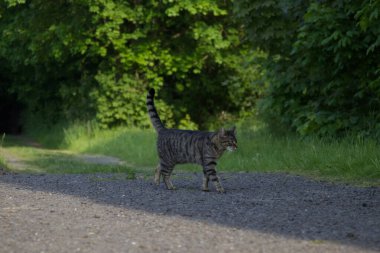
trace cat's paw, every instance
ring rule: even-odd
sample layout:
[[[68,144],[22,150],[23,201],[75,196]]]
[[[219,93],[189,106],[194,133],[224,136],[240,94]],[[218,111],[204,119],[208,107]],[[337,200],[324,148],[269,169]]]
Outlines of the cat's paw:
[[[207,188],[202,188],[202,191],[207,192],[211,191]]]
[[[227,192],[223,189],[225,188],[219,187],[221,188],[217,188],[217,192],[220,193],[225,193]]]
[[[165,184],[167,189],[170,190],[174,190],[176,189],[172,183],[170,179],[170,176],[165,176],[164,175],[163,180]]]
[[[220,183],[218,178],[214,183],[215,187],[215,188],[217,191],[217,192],[221,193],[225,193],[225,191],[221,184]]]
[[[176,190],[178,189],[174,186],[172,185],[166,188],[169,190]]]

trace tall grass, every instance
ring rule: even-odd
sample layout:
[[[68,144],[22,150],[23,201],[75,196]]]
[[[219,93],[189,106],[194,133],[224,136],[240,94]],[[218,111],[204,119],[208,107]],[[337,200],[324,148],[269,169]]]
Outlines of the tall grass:
[[[64,139],[65,147],[70,150],[82,153],[88,153],[108,155],[120,158],[132,164],[139,166],[150,166],[158,161],[155,148],[155,140],[156,136],[154,130],[146,130],[125,128],[121,128],[109,130],[101,129],[95,125],[91,126],[76,125],[76,126],[69,128],[64,131]]]
[[[1,137],[0,143],[0,147],[2,147],[5,139],[6,134],[4,132]]]
[[[6,161],[5,160],[2,156],[1,151],[1,146],[0,149],[0,170],[3,169],[7,168]]]
[[[5,133],[3,133],[0,140],[0,169],[2,169],[6,168],[6,163],[4,157],[3,159],[1,152],[2,154],[3,144],[4,146],[5,135],[6,137]]]
[[[239,149],[235,152],[227,153],[223,156],[218,164],[218,170],[223,171],[237,172],[241,171],[252,172],[279,172],[292,173],[319,178],[352,182],[363,184],[380,184],[380,147],[374,140],[352,137],[347,137],[342,139],[324,138],[302,138],[290,135],[279,137],[262,130],[252,131],[246,131],[242,130],[238,135]],[[101,130],[96,127],[79,125],[66,129],[64,133],[64,139],[65,147],[75,152],[103,154],[118,157],[138,167],[155,167],[158,161],[155,146],[156,134],[153,130],[130,129],[122,128],[111,130]],[[201,168],[192,166],[179,166],[183,169],[201,171]]]
[[[343,139],[319,138],[315,137],[305,139],[295,136],[277,137],[266,133],[254,132],[245,132],[240,137],[240,150],[235,154],[228,154],[221,159],[220,168],[231,171],[241,171],[289,172],[323,178],[327,178],[348,181],[356,181],[364,183],[364,181],[376,181],[380,184],[380,148],[375,141],[370,140],[358,139],[354,137],[347,137]]]

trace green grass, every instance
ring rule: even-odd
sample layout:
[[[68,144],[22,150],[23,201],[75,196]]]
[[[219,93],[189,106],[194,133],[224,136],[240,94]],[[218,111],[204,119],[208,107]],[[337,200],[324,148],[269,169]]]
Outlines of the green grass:
[[[87,160],[77,153],[67,151],[37,148],[25,145],[25,141],[22,138],[8,137],[4,146],[0,148],[0,162],[7,168],[12,171],[20,173],[48,173],[59,174],[72,173],[76,174],[97,173],[121,173],[126,174],[126,178],[130,179],[135,177],[135,170],[126,164],[98,164]],[[7,159],[11,161],[6,162]]]
[[[157,158],[155,146],[156,133],[152,130],[129,129],[123,128],[112,130],[102,130],[96,129],[89,133],[84,129],[76,127],[65,131],[65,139],[66,147],[70,150],[81,153],[85,153],[100,154],[112,156],[119,158],[137,166],[151,166],[157,163]]]
[[[218,169],[222,171],[237,172],[243,171],[248,172],[278,172],[298,174],[321,179],[334,180],[369,185],[380,185],[380,147],[374,140],[352,137],[347,137],[342,139],[320,138],[302,138],[295,136],[276,137],[264,131],[241,131],[238,135],[239,149],[235,152],[226,152],[218,164]],[[121,158],[138,167],[154,167],[158,162],[155,146],[156,134],[153,130],[128,129],[122,128],[114,130],[94,130],[86,134],[84,129],[74,128],[66,131],[65,136],[65,142],[68,148],[76,152],[104,154]],[[201,171],[200,166],[183,165],[178,167],[185,170],[196,171]]]
[[[356,139],[353,137],[348,137],[340,140],[317,138],[302,139],[294,136],[280,137],[272,136],[268,134],[257,132],[246,132],[240,136],[240,150],[235,154],[228,154],[221,159],[220,168],[232,171],[240,171],[287,172],[320,178],[333,180],[337,180],[362,184],[380,184],[380,147],[375,142],[370,140]]]
[[[6,162],[5,162],[4,158],[0,156],[0,169],[2,169],[7,168]]]
[[[296,174],[321,179],[346,182],[363,185],[380,185],[380,145],[373,140],[353,137],[348,137],[340,139],[326,138],[302,138],[290,135],[281,137],[272,135],[262,130],[250,130],[242,131],[238,128],[238,150],[232,153],[228,152],[222,157],[218,164],[218,170],[227,172],[279,172]],[[66,155],[43,154],[35,155],[33,149],[29,150],[35,162],[30,162],[30,166],[40,166],[45,167],[47,172],[58,173],[114,172],[125,171],[133,167],[135,171],[146,169],[153,169],[158,163],[155,144],[156,134],[153,130],[130,129],[122,128],[110,130],[102,130],[93,125],[77,125],[64,130],[61,134],[60,142],[52,141],[46,146],[64,148],[70,150],[74,154]],[[127,162],[129,168],[120,168],[101,166],[85,165],[72,158],[77,153],[86,153],[107,155],[117,157]],[[177,169],[193,171],[201,171],[200,166],[181,165]],[[44,134],[44,138],[54,140],[48,134]]]
[[[3,148],[5,137],[6,135],[4,134],[6,133],[2,134],[0,141],[0,169],[4,169],[8,167],[7,166],[5,159],[3,158],[1,154],[2,154]]]

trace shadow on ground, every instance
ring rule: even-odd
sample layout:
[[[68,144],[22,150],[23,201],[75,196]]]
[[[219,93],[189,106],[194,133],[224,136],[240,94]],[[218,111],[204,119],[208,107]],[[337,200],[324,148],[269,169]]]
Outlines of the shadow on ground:
[[[257,174],[253,173],[227,174],[222,174],[223,182],[228,194],[219,194],[215,192],[203,192],[199,190],[202,178],[201,174],[178,173],[173,181],[179,189],[175,191],[167,191],[162,185],[158,187],[152,184],[152,179],[145,179],[127,180],[124,174],[57,175],[28,175],[24,174],[14,175],[9,174],[0,176],[0,182],[38,191],[62,193],[90,199],[96,202],[122,207],[135,209],[168,216],[176,215],[190,219],[194,219],[226,226],[276,234],[284,236],[321,242],[325,240],[354,245],[368,249],[380,250],[380,187],[361,188],[308,180],[302,177],[280,174]]]

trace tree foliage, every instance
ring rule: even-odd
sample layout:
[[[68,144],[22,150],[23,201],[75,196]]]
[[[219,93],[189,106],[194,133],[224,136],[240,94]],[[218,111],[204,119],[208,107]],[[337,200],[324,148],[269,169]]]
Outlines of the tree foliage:
[[[146,1],[90,0],[70,1],[58,0],[50,1],[34,0],[30,1],[6,0],[1,3],[0,31],[3,39],[0,43],[0,57],[9,67],[8,77],[12,82],[10,90],[18,95],[31,111],[44,111],[48,118],[87,119],[95,116],[104,127],[124,124],[143,127],[149,125],[145,107],[145,93],[148,87],[153,87],[159,91],[158,109],[162,117],[169,126],[175,125],[194,126],[192,121],[205,127],[211,115],[217,115],[223,111],[232,112],[239,112],[239,105],[234,104],[229,94],[230,87],[221,84],[236,74],[239,63],[241,47],[239,25],[232,21],[230,14],[231,3],[227,1],[201,0],[156,0]]]
[[[348,131],[355,131],[363,134],[380,133],[380,2],[372,0],[357,1],[349,0],[317,1],[255,0],[226,1],[206,0],[163,0],[135,1],[109,0],[1,0],[0,5],[0,89],[11,97],[17,96],[27,110],[29,115],[40,114],[39,119],[47,119],[51,124],[60,120],[87,120],[95,118],[104,127],[123,125],[145,127],[150,126],[145,107],[145,94],[148,87],[154,87],[158,92],[158,110],[167,125],[191,128],[206,128],[225,121],[256,114],[256,101],[260,99],[259,113],[266,118],[284,125],[302,134],[339,134]]]
[[[321,134],[337,134],[347,131],[353,131],[368,134],[372,132],[380,132],[380,7],[379,1],[368,0],[364,1],[338,0],[332,1],[250,1],[236,1],[235,10],[236,14],[246,27],[248,38],[254,47],[263,48],[269,55],[267,64],[267,70],[270,86],[262,102],[262,112],[273,117],[302,134],[316,133]]]

